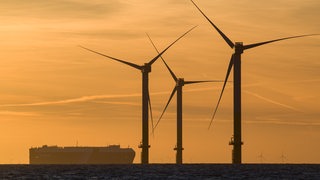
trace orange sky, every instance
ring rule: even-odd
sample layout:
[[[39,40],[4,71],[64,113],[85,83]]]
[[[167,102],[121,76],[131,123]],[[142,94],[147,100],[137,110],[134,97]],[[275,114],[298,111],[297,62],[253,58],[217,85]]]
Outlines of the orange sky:
[[[140,162],[140,151],[137,147],[141,139],[141,73],[135,70],[86,51],[77,46],[82,45],[112,56],[139,64],[149,61],[157,54],[144,33],[149,33],[158,47],[162,49],[195,24],[200,26],[168,50],[164,57],[177,76],[190,80],[224,79],[226,69],[232,52],[219,35],[200,14],[189,0],[107,0],[52,0],[48,1],[38,0],[21,1],[15,0],[1,0],[0,5],[0,45],[1,49],[0,60],[0,144],[0,163],[28,163],[28,150],[31,146],[54,145],[66,146],[75,144],[98,146],[110,144],[118,144],[134,148],[137,155],[134,162]],[[282,162],[280,157],[283,153],[289,163],[320,163],[320,110],[320,73],[319,36],[285,41],[260,47],[246,52],[242,55],[243,137],[243,163],[260,162],[259,156],[262,152],[265,162]],[[289,36],[320,32],[320,2],[316,0],[303,1],[293,0],[249,1],[198,0],[196,2],[208,16],[231,40],[252,43]],[[228,85],[215,121],[211,129],[207,130],[222,84],[185,85],[183,99],[184,117],[184,162],[201,163],[231,163],[231,147],[228,143],[232,134],[232,84]],[[150,162],[175,163],[175,154],[173,150],[176,141],[175,102],[174,98],[153,137],[150,138]],[[160,60],[154,64],[150,78],[150,87],[154,118],[158,118],[174,86],[174,82]]]

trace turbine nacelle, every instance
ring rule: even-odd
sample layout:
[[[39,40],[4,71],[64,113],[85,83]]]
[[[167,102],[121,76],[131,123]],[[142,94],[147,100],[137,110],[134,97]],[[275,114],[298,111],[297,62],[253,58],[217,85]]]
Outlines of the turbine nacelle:
[[[142,74],[143,73],[147,73],[151,72],[151,67],[150,63],[144,63],[144,64],[141,69]]]
[[[244,49],[243,42],[236,42],[234,48],[236,53],[241,54],[243,53]]]
[[[185,83],[184,78],[178,78],[176,82],[176,87],[181,87],[185,85]]]

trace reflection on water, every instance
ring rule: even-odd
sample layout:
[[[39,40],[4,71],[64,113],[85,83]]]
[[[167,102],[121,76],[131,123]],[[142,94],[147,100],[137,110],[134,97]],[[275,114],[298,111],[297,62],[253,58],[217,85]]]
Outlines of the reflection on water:
[[[187,164],[183,165],[165,164],[156,164],[146,165],[134,164],[132,165],[0,165],[0,179],[207,179],[205,178],[214,179],[245,178],[258,179],[320,179],[320,165],[316,164],[248,164],[242,165],[220,164]]]

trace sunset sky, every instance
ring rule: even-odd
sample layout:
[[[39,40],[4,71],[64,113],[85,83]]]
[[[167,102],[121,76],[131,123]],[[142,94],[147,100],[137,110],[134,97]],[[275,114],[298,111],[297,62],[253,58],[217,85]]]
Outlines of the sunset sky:
[[[79,45],[122,59],[141,65],[157,55],[145,33],[149,33],[158,48],[162,50],[183,33],[195,25],[199,26],[173,46],[163,56],[175,74],[188,80],[223,80],[232,51],[219,35],[197,10],[189,0],[46,0],[0,0],[0,7],[0,136],[0,164],[15,163],[28,163],[28,148],[46,145],[73,146],[102,146],[119,143],[122,147],[132,147],[136,152],[135,163],[140,163],[140,150],[138,146],[141,140],[141,72],[127,66],[81,49]],[[285,162],[292,163],[320,163],[320,36],[314,36],[280,42],[248,50],[242,56],[242,75],[243,163],[260,163],[259,154],[264,156],[263,162],[280,163],[282,154],[286,157]],[[265,1],[243,0],[194,0],[198,5],[217,26],[233,41],[240,41],[247,44],[296,35],[320,33],[320,0],[273,0]],[[233,133],[233,103],[232,83],[228,84],[213,126],[208,131],[208,126],[223,83],[211,83],[184,86],[183,103],[183,133],[184,163],[231,163],[231,148],[228,143]],[[150,135],[150,163],[175,163],[176,125],[176,99],[174,98],[155,132],[154,137]],[[149,78],[154,120],[158,119],[175,84],[160,58],[153,66]]]

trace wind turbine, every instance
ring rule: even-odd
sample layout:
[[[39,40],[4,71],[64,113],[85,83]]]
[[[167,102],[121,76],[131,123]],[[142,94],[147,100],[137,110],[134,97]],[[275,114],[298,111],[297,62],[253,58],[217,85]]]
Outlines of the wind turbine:
[[[282,163],[286,163],[285,162],[287,159],[287,157],[282,153],[280,157]]]
[[[265,159],[265,158],[262,152],[261,152],[259,156],[256,156],[259,158],[260,162],[261,165]]]
[[[241,55],[245,50],[257,47],[263,45],[279,41],[290,39],[316,35],[320,35],[320,34],[310,34],[306,35],[294,36],[282,38],[261,42],[252,44],[244,45],[243,42],[237,42],[233,43],[201,10],[194,2],[195,1],[191,0],[191,1],[200,12],[209,22],[231,48],[235,50],[231,57],[228,67],[226,75],[225,80],[218,102],[211,120],[209,127],[209,129],[211,125],[216,113],[224,91],[229,75],[231,71],[232,67],[234,67],[233,75],[234,81],[233,79],[234,85],[234,133],[233,137],[229,143],[231,145],[233,145],[232,160],[233,164],[241,164],[241,147],[243,143],[241,139]]]
[[[148,126],[149,128],[148,119],[149,114],[148,110],[149,106],[151,108],[150,98],[149,91],[149,87],[148,83],[149,79],[149,74],[151,71],[151,67],[154,62],[165,52],[174,44],[183,37],[195,28],[197,26],[194,26],[179,37],[160,53],[148,62],[143,65],[138,65],[127,61],[112,57],[84,47],[80,46],[82,48],[110,59],[122,63],[139,70],[142,72],[142,144],[139,145],[139,148],[142,148],[141,157],[141,163],[144,164],[148,164],[149,162],[149,147],[150,149],[149,140],[149,131]]]
[[[170,73],[176,84],[165,107],[159,119],[154,127],[155,128],[156,128],[165,112],[171,100],[177,91],[177,143],[175,148],[173,149],[177,151],[176,154],[176,164],[182,164],[183,160],[182,155],[183,148],[182,143],[182,100],[183,86],[189,84],[203,83],[208,82],[224,82],[222,81],[185,81],[184,78],[178,78],[170,68],[161,55],[160,57],[164,63]],[[159,52],[149,35],[147,33],[147,36],[157,52],[159,53]]]

